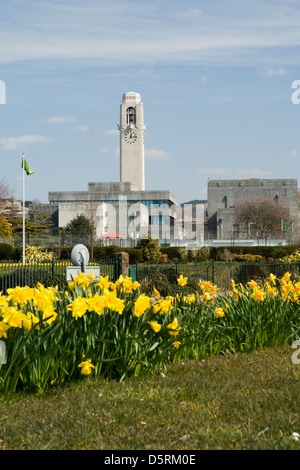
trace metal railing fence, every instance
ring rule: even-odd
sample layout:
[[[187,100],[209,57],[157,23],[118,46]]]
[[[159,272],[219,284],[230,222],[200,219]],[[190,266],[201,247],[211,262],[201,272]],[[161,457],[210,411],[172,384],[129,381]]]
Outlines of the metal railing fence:
[[[73,264],[69,261],[61,260],[57,261],[53,259],[52,261],[29,261],[24,264],[18,260],[4,260],[0,261],[0,290],[5,296],[8,288],[13,288],[17,286],[23,287],[24,286],[35,287],[39,283],[43,284],[46,287],[59,285],[60,289],[67,285],[67,267]],[[109,277],[109,280],[113,281],[117,278],[118,270],[118,260],[115,258],[112,259],[104,260],[91,260],[88,265],[100,266],[100,275]]]
[[[266,263],[261,262],[257,263],[241,262],[222,262],[211,261],[207,262],[195,263],[182,264],[184,263],[164,264],[146,264],[138,263],[134,266],[131,266],[130,273],[134,279],[140,282],[146,277],[153,276],[158,273],[163,274],[170,284],[176,284],[178,276],[188,277],[190,281],[194,280],[197,281],[201,279],[209,281],[221,288],[225,289],[229,289],[231,285],[231,280],[244,285],[252,279],[260,280],[261,282],[265,282],[271,273],[280,278],[288,271],[295,276],[300,276],[300,262],[290,262],[274,261]]]

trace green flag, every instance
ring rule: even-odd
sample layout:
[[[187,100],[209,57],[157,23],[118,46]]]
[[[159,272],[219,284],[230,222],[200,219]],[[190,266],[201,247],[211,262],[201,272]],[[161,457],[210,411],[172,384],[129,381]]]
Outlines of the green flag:
[[[27,175],[35,174],[34,173],[34,172],[30,170],[26,161],[24,157],[23,156],[22,163],[21,167],[25,169]]]

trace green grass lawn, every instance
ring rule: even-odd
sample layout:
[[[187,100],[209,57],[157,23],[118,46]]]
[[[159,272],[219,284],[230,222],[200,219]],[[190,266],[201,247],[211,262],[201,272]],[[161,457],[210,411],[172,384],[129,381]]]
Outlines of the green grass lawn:
[[[41,396],[17,393],[9,398],[0,398],[0,450],[160,450],[281,450],[300,449],[300,440],[293,439],[292,432],[300,433],[299,402],[300,366],[292,362],[293,348],[285,347],[235,355],[209,357],[199,361],[180,362],[169,366],[167,373],[143,378],[131,378],[121,383],[110,380],[95,380],[90,376],[60,389],[54,388]]]

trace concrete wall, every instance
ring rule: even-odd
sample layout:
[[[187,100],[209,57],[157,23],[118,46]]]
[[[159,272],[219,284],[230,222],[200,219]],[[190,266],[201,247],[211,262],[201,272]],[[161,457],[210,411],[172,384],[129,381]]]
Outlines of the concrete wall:
[[[208,214],[208,228],[209,238],[224,239],[231,239],[233,235],[234,215],[234,207],[236,202],[249,197],[261,196],[274,198],[277,196],[289,209],[295,221],[294,226],[294,241],[298,241],[298,220],[299,216],[298,201],[298,184],[297,179],[246,179],[242,180],[208,180],[208,204],[207,208]],[[246,238],[248,235],[240,233],[240,238]],[[285,235],[289,237],[290,233]],[[283,233],[280,233],[281,238]]]

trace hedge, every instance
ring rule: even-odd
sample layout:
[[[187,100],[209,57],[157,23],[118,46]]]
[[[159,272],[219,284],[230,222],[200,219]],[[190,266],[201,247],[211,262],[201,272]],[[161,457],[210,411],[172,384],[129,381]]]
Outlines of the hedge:
[[[266,259],[270,258],[275,259],[281,258],[294,252],[299,249],[299,245],[295,245],[272,246],[256,246],[246,247],[238,246],[216,247],[211,247],[210,252],[210,259],[217,260],[219,259],[221,254],[226,250],[233,254],[240,255],[244,255],[248,254],[255,255],[259,255]]]
[[[221,259],[222,253],[226,250],[234,255],[258,255],[265,259],[278,259],[291,254],[300,249],[300,245],[292,244],[294,245],[274,246],[256,246],[246,247],[238,246],[216,247],[209,247],[209,259],[217,261]],[[109,259],[113,258],[115,252],[122,251],[129,253],[129,260],[130,264],[134,264],[136,262],[143,262],[142,250],[135,248],[125,248],[112,245],[113,246],[101,247],[94,247],[93,252],[93,259]],[[0,243],[0,260],[11,259],[19,260],[22,253],[22,247],[15,248],[11,245],[4,243]],[[188,250],[186,251],[179,247],[161,247],[161,254],[167,254],[169,260],[173,260],[184,261],[184,256],[189,254]],[[51,247],[51,249],[59,259],[69,260],[71,255],[72,247]],[[197,257],[198,262],[205,261],[203,256],[201,258]]]

